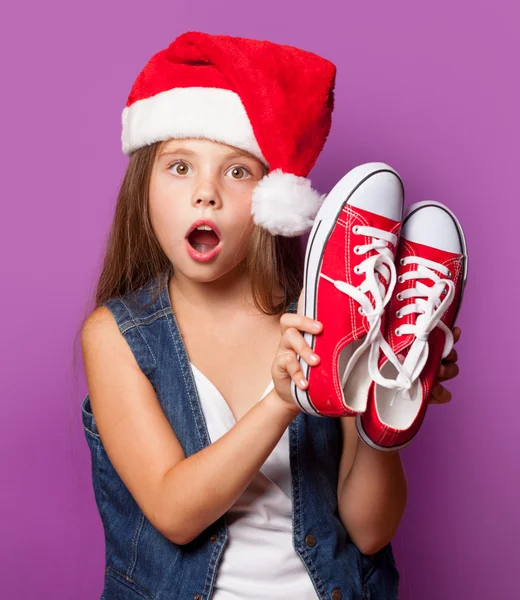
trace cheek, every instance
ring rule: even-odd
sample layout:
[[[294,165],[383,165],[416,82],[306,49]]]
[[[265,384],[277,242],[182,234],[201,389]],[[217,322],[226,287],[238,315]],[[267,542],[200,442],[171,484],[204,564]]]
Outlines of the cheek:
[[[252,206],[252,192],[253,191],[249,190],[241,194],[237,197],[233,203],[233,211],[235,220],[239,221],[245,224],[245,225],[251,221],[252,223],[253,215],[251,214]]]
[[[172,202],[171,197],[155,193],[150,195],[149,210],[151,224],[159,243],[165,252],[169,255],[174,249],[175,240],[181,240],[184,244],[184,232],[179,224],[183,222],[177,206]]]
[[[251,213],[251,206],[242,204],[240,207],[236,207],[233,213],[233,225],[232,229],[234,236],[239,243],[245,243],[248,237],[253,233],[255,226],[254,221],[254,217]]]

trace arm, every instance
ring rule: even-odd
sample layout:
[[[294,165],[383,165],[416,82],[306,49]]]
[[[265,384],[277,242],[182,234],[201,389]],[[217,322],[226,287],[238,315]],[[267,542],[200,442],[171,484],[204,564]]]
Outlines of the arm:
[[[172,467],[164,476],[162,482],[162,493],[164,497],[163,515],[171,515],[171,519],[164,519],[164,530],[179,539],[178,543],[185,543],[190,541],[228,510],[234,504],[266,460],[297,413],[284,405],[273,390],[245,414],[227,433],[210,445]],[[186,489],[186,493],[178,492]]]
[[[340,417],[344,443],[338,481],[338,500],[340,517],[352,540],[363,554],[373,554],[385,546],[394,536],[404,512],[407,496],[407,483],[399,452],[383,452],[372,449],[358,438],[353,417]]]
[[[92,408],[99,434],[110,461],[147,518],[163,535],[176,544],[185,544],[191,541],[232,506],[245,489],[278,442],[287,427],[300,410],[280,400],[274,389],[240,419],[236,425],[216,442],[187,458],[161,407],[152,385],[140,369],[131,350],[108,309],[101,306],[90,315],[82,329],[82,346],[87,382]]]

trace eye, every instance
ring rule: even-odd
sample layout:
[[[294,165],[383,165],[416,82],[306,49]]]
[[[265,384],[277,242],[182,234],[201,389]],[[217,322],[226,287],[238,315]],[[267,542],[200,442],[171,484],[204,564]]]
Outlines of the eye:
[[[177,166],[182,165],[184,170],[180,171],[177,169],[175,169],[175,174],[179,175],[183,175],[187,173],[187,169],[189,168],[189,165],[183,161],[177,161],[172,163],[168,166],[168,170],[170,170],[177,167]]]
[[[236,166],[231,168],[228,172],[232,172],[232,177],[237,180],[247,179],[251,177],[251,173],[248,170],[241,166]],[[237,177],[234,175],[239,174],[241,173],[239,172],[246,173],[250,176],[248,177]]]

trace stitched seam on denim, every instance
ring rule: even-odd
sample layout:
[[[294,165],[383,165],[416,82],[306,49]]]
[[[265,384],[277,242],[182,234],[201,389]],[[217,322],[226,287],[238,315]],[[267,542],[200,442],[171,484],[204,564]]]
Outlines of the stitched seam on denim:
[[[92,431],[88,428],[85,426],[83,426],[85,430],[94,436],[98,439],[100,439],[100,435]]]
[[[310,570],[315,578],[319,593],[324,595],[326,592],[324,585],[320,577],[319,572],[315,565],[311,556],[311,552],[309,548],[304,548],[302,553],[304,554],[310,565]]]
[[[199,418],[197,418],[193,405],[192,394],[189,393],[189,386],[186,378],[184,361],[181,358],[177,342],[175,338],[170,321],[167,317],[166,320],[172,341],[176,352],[185,386],[188,391],[189,402],[191,411],[196,424],[196,430],[199,437],[199,441],[202,447],[204,447],[204,441],[201,435]],[[170,309],[170,313],[177,326],[176,329],[180,335],[180,331],[174,313]],[[193,379],[193,375],[191,369],[188,365],[192,378],[192,388],[194,389],[194,393],[198,394]],[[164,308],[162,304],[162,298],[160,298],[161,306]]]
[[[97,478],[99,491],[102,498],[99,498],[99,504],[96,496],[96,503],[98,506],[98,510],[104,529],[108,528],[108,524],[106,521],[106,516],[101,509],[101,499],[108,503],[108,494],[105,485],[101,476],[98,471],[98,476]],[[92,456],[92,469],[95,465],[99,465],[101,461],[101,455],[103,447],[100,438],[98,438],[99,442],[96,445],[96,452],[95,456],[96,457]],[[105,554],[107,551],[105,547]]]
[[[164,309],[160,309],[156,311],[151,315],[147,317],[128,320],[121,324],[120,327],[121,332],[124,333],[130,329],[137,325],[148,325],[152,323],[156,320],[172,312],[170,308],[166,308]]]
[[[295,449],[296,463],[296,477],[297,483],[295,491],[296,492],[293,500],[294,502],[296,519],[295,520],[296,533],[300,536],[302,534],[301,517],[301,511],[300,490],[301,486],[300,479],[299,448],[299,420],[296,418],[294,427],[295,431],[293,436]]]
[[[140,521],[134,533],[134,536],[132,542],[132,561],[127,571],[127,575],[131,578],[137,561],[137,545],[142,529],[144,522],[144,513],[141,511]]]
[[[221,543],[216,546],[211,555],[208,568],[206,575],[204,587],[203,592],[203,596],[208,595],[208,598],[211,590],[211,586],[213,585],[216,578],[217,571],[216,566],[221,555],[224,549],[227,537]]]
[[[293,456],[296,456],[296,476],[297,484],[293,492],[293,509],[295,517],[295,530],[293,535],[295,549],[298,547],[298,538],[302,536],[301,508],[300,489],[301,485],[300,468],[299,455],[300,457],[299,440],[299,426],[300,418],[304,418],[302,413],[291,423],[290,427],[293,426],[292,434],[293,446]],[[312,576],[311,579],[315,588],[323,600],[327,600],[322,596],[323,586],[317,575],[316,582]],[[311,575],[308,565],[305,559],[302,555],[307,553],[304,546],[300,553],[298,552],[305,568]]]
[[[149,351],[152,358],[154,362],[154,367],[157,364],[156,359],[146,339],[143,335],[142,331],[138,327],[137,329],[141,337]],[[133,316],[129,308],[122,298],[120,301],[125,307],[135,324],[135,325],[139,325],[138,324],[133,318]]]
[[[134,592],[145,598],[151,598],[155,600],[156,596],[150,591],[139,584],[132,578],[130,577],[127,579],[126,575],[113,567],[113,566],[109,564],[106,571],[111,571],[116,575],[112,575],[113,579],[130,589]],[[129,585],[128,579],[136,587],[135,588]]]

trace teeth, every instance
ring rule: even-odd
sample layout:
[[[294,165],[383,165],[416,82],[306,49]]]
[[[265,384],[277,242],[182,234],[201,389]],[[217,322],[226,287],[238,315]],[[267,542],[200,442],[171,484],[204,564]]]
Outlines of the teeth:
[[[207,230],[212,231],[212,228],[210,226],[206,225],[202,225],[195,228],[198,230]]]

